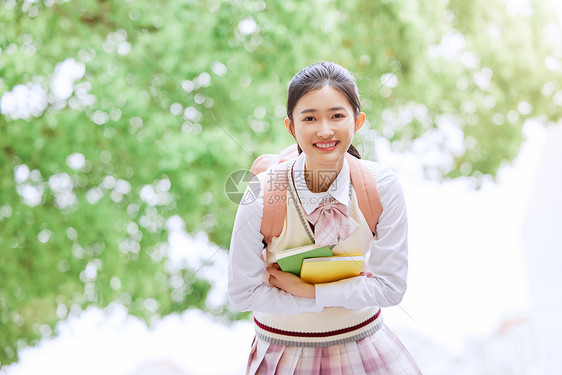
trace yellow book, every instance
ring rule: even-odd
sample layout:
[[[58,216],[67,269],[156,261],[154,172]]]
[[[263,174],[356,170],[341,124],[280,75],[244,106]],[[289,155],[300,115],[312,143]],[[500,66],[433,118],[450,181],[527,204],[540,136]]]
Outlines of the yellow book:
[[[351,254],[353,255],[343,255],[305,259],[303,261],[300,278],[309,283],[316,284],[331,282],[352,277],[359,276],[364,262],[363,255]]]
[[[277,262],[283,271],[292,273],[300,277],[300,272],[302,267],[303,259],[317,257],[325,257],[332,256],[332,252],[329,246],[317,247],[316,245],[312,244],[282,251],[275,254],[274,258],[274,262]]]

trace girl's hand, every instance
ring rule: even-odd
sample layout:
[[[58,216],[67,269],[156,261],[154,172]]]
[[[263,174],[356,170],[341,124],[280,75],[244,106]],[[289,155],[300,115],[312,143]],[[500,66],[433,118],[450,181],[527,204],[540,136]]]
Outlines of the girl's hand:
[[[292,273],[281,271],[276,263],[266,268],[266,271],[269,275],[269,284],[270,284],[291,294],[298,297],[311,298],[315,298],[315,288],[313,284],[307,283],[297,276]]]

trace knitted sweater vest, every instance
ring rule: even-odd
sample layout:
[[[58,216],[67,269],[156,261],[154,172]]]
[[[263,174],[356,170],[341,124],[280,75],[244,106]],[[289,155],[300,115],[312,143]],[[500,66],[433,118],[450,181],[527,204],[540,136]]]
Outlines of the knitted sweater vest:
[[[283,314],[255,312],[254,316],[256,335],[259,339],[287,346],[329,346],[357,340],[372,334],[379,328],[382,321],[380,314],[380,308],[376,306],[372,306],[353,310],[340,307],[327,307],[317,313],[310,312],[291,314]],[[310,228],[306,218],[306,214],[298,198],[292,178],[289,178],[287,197],[287,211],[282,232],[279,236],[273,238],[267,249],[267,258],[272,259],[269,253],[273,253],[313,243],[310,238],[312,231],[307,231],[306,226]],[[373,235],[358,205],[354,190],[350,189],[350,215],[360,226],[348,237],[337,244],[332,250],[334,255],[341,255],[360,252],[365,256],[370,247]]]

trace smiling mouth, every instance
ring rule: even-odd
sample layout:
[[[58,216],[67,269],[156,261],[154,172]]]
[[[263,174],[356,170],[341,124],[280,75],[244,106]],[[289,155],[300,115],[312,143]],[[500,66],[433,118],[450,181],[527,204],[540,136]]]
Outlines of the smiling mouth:
[[[315,146],[320,149],[326,150],[330,150],[336,147],[339,142],[340,141],[331,141],[327,142],[322,142],[314,143]]]

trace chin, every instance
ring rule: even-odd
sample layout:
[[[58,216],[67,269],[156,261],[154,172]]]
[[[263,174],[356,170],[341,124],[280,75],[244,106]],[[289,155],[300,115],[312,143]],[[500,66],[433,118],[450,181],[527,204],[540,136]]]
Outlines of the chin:
[[[336,150],[329,152],[321,152],[314,147],[308,150],[303,150],[307,157],[308,161],[317,166],[321,166],[326,169],[332,168],[338,166],[339,162],[343,160],[346,152],[338,152]]]

